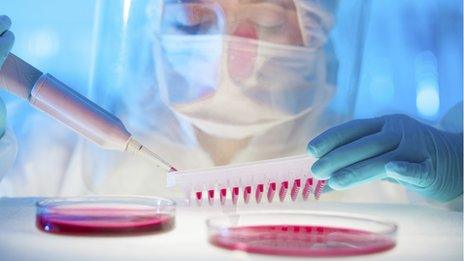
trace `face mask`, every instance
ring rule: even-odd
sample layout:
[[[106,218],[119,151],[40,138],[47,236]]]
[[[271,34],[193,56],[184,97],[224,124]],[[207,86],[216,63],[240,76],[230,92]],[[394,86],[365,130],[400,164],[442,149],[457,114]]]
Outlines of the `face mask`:
[[[247,39],[221,35],[211,36],[164,36],[160,41],[161,48],[155,51],[156,59],[163,62],[156,68],[162,99],[180,118],[189,122],[201,130],[211,135],[227,138],[241,139],[261,133],[277,125],[294,119],[326,104],[329,97],[330,89],[325,83],[325,66],[323,52],[306,48],[273,44]]]

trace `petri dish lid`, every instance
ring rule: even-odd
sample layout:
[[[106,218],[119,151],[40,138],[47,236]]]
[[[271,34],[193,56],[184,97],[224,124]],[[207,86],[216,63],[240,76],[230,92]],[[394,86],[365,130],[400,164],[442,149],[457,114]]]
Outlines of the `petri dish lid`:
[[[93,196],[89,197],[53,198],[42,200],[36,203],[36,224],[37,228],[45,232],[57,234],[80,235],[122,235],[165,232],[170,230],[174,227],[175,221],[175,204],[172,200],[156,197],[133,196],[129,197],[115,196]]]
[[[333,257],[363,255],[377,253],[389,250],[395,247],[396,241],[397,225],[391,222],[379,220],[371,217],[350,215],[349,214],[311,211],[292,211],[290,212],[252,212],[214,217],[207,220],[208,239],[210,243],[218,247],[230,250],[235,250],[258,254],[289,256],[324,257]]]

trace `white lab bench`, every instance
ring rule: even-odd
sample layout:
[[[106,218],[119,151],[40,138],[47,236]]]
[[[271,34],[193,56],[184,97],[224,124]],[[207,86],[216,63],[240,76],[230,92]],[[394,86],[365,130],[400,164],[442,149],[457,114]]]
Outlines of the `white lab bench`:
[[[220,210],[206,208],[200,209],[196,207],[178,207],[177,212],[175,229],[167,233],[151,235],[120,237],[91,237],[54,235],[39,231],[35,226],[35,203],[38,198],[0,198],[0,260],[185,260],[284,260],[280,257],[254,255],[224,250],[210,245],[207,241],[205,219],[210,216],[221,214]],[[317,210],[343,212],[372,215],[395,221],[399,226],[397,245],[394,249],[383,253],[347,258],[342,260],[463,260],[463,217],[462,212],[452,212],[420,206],[408,205],[376,204],[353,204],[329,202],[300,202],[298,203],[280,203],[272,205],[266,209],[282,209]],[[329,258],[320,258],[325,260]]]

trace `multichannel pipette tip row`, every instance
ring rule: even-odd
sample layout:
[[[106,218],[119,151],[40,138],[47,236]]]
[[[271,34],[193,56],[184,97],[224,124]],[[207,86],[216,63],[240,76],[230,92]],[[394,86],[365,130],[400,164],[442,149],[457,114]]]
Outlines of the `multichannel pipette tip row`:
[[[262,203],[263,197],[270,203],[277,199],[281,202],[285,201],[285,200],[289,194],[291,201],[296,201],[301,192],[301,196],[304,201],[308,200],[313,194],[315,199],[319,199],[325,185],[325,181],[316,181],[316,185],[314,187],[314,178],[307,178],[303,188],[301,185],[301,179],[296,179],[294,180],[289,193],[288,193],[290,181],[282,181],[279,185],[275,182],[272,182],[266,185],[262,184],[258,184],[254,186],[246,186],[242,189],[238,187],[214,189],[207,190],[206,193],[199,191],[194,192],[195,199],[198,205],[202,205],[206,198],[209,205],[213,205],[218,198],[221,205],[225,205],[228,198],[231,199],[232,204],[236,205],[240,200],[246,204],[250,203],[250,200],[253,196],[256,203]]]
[[[310,168],[314,159],[307,156],[298,156],[296,157],[284,158],[257,162],[234,166],[225,166],[202,170],[184,171],[173,172],[168,175],[168,187],[176,187],[182,189],[185,193],[189,201],[194,200],[199,205],[203,205],[203,201],[207,201],[209,205],[213,205],[217,202],[224,206],[229,199],[234,206],[240,202],[247,204],[253,202],[260,203],[277,201],[284,202],[288,195],[292,201],[296,201],[300,195],[302,200],[306,201],[313,196],[315,199],[319,199],[326,183],[325,181],[315,179],[310,172]]]

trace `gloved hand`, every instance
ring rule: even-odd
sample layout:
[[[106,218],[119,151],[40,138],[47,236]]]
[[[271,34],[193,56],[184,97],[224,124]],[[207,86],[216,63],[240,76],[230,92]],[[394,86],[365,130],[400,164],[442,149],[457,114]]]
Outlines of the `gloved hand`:
[[[463,193],[463,172],[462,168],[463,160],[462,133],[457,134],[441,131],[403,115],[390,115],[372,119],[354,120],[328,130],[311,141],[308,145],[308,152],[318,159],[312,167],[312,172],[316,178],[327,180],[330,187],[335,190],[347,189],[377,179],[384,179],[396,181],[410,190],[415,191],[427,197],[444,202],[455,198]]]
[[[11,25],[11,20],[6,16],[0,16],[0,69],[3,64],[13,45],[14,41],[14,36],[12,32],[8,31]],[[6,113],[6,109],[4,103],[0,98],[0,138],[2,137],[5,131]]]

